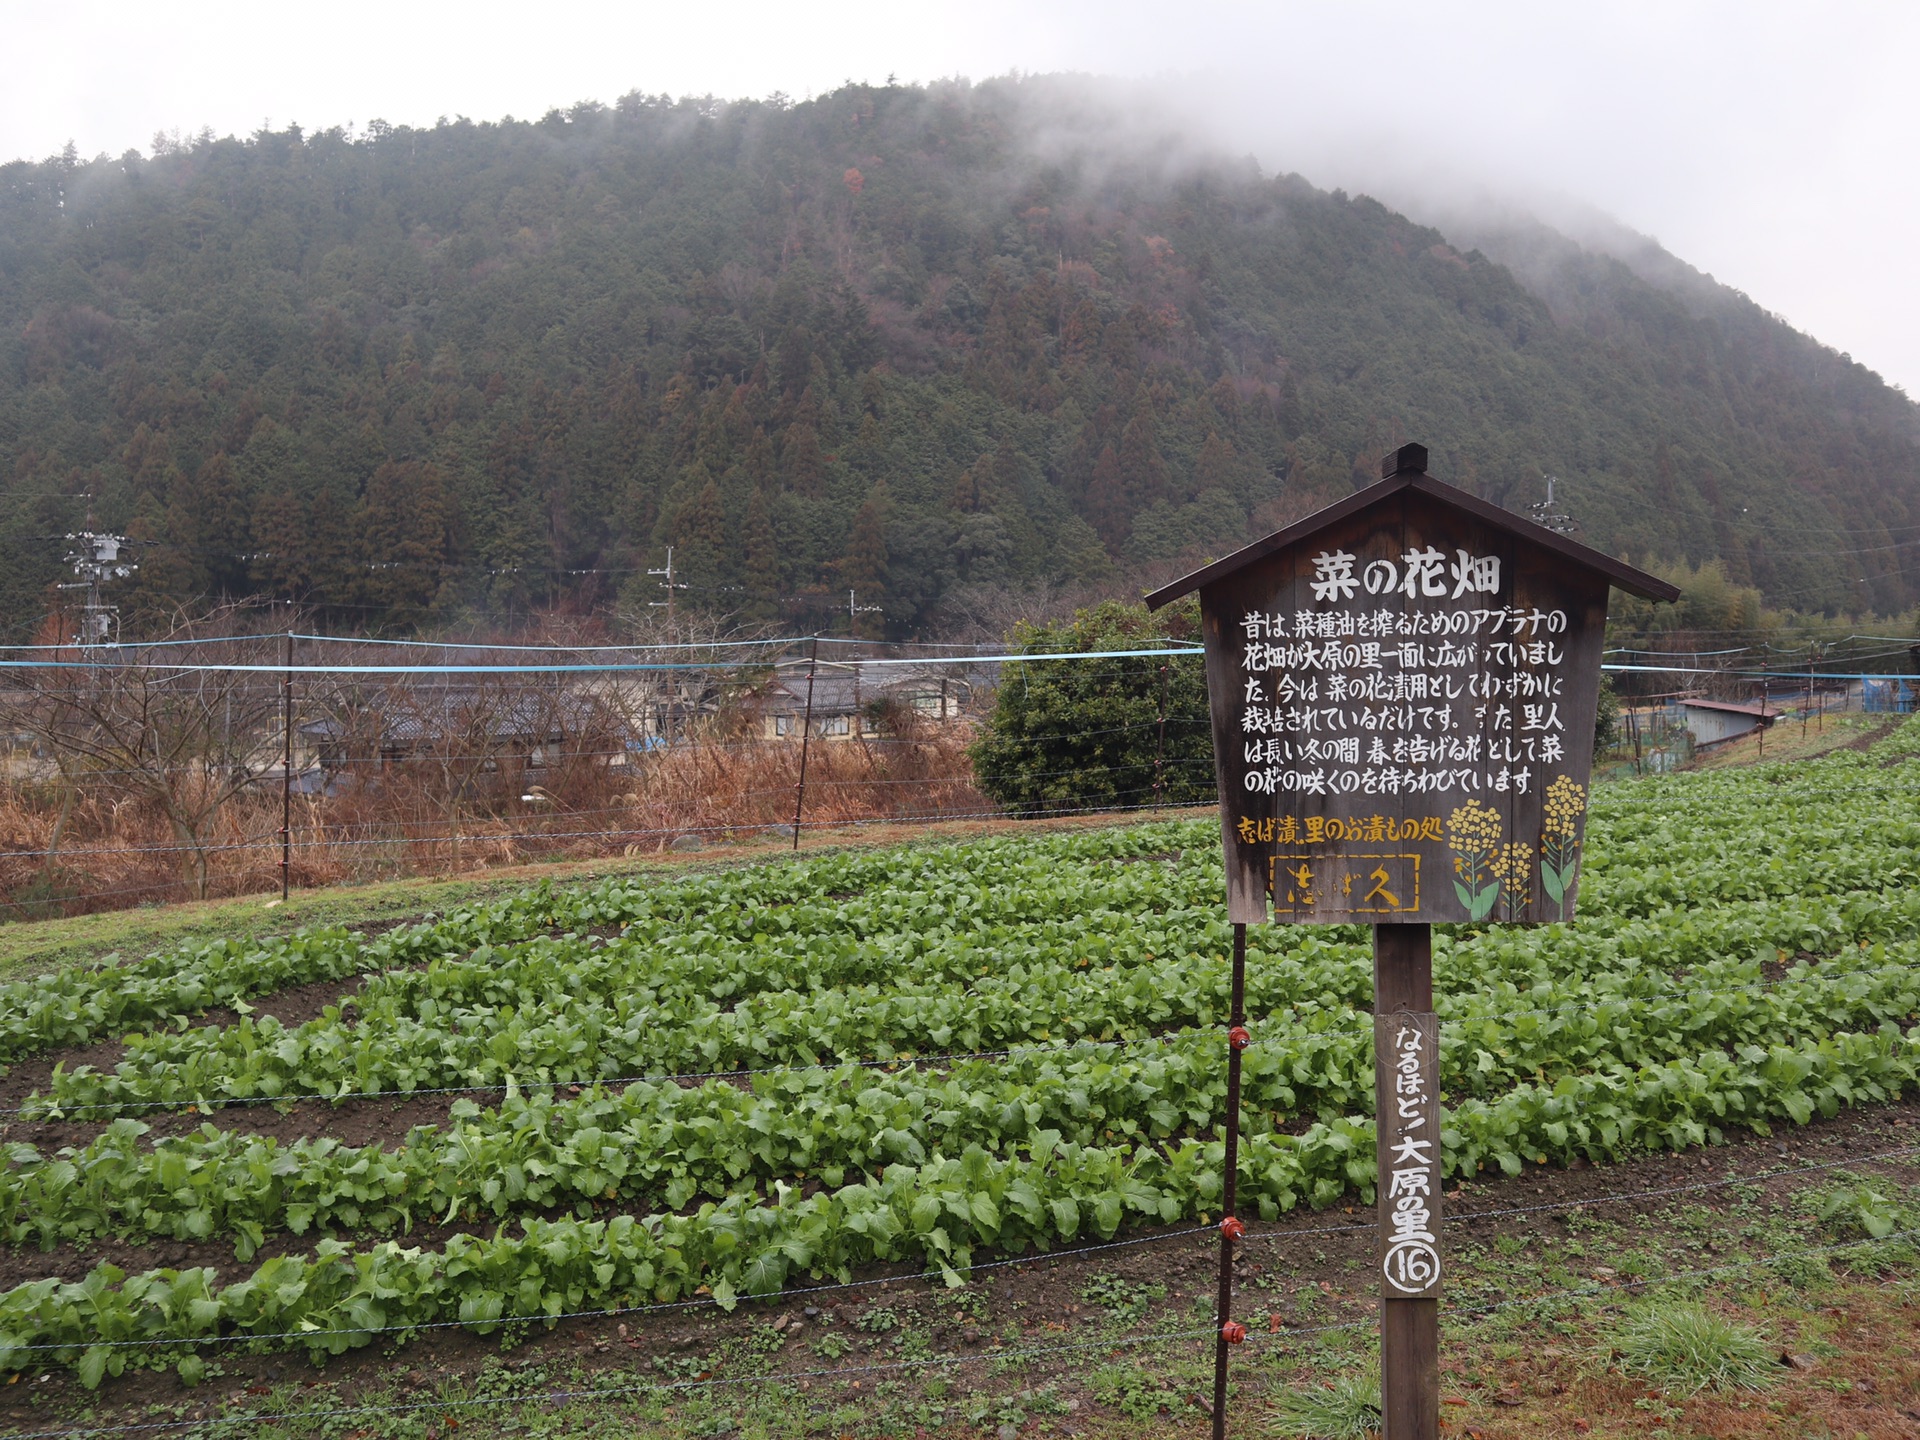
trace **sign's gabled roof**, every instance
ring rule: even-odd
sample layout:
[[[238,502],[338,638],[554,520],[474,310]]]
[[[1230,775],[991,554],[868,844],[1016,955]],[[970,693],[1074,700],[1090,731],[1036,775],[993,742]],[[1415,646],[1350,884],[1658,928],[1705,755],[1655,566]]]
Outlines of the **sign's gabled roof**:
[[[1425,447],[1409,446],[1402,451],[1403,467],[1387,478],[1146,595],[1147,608],[1154,610],[1310,537],[1319,530],[1349,517],[1407,489],[1420,492],[1458,509],[1487,524],[1559,555],[1571,563],[1602,574],[1616,587],[1645,598],[1671,602],[1680,596],[1675,586],[1457,488],[1438,481],[1417,467],[1407,468],[1403,461],[1413,459],[1424,465]]]

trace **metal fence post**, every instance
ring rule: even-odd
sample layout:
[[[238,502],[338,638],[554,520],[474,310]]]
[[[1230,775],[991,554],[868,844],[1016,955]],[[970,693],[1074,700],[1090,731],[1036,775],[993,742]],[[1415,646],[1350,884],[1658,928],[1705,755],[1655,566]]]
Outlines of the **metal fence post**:
[[[1223,1190],[1217,1306],[1217,1323],[1212,1429],[1214,1440],[1224,1440],[1226,1433],[1226,1412],[1229,1346],[1244,1340],[1245,1330],[1232,1320],[1232,1287],[1236,1240],[1245,1232],[1235,1213],[1237,1202],[1237,1157],[1240,1123],[1241,1053],[1250,1038],[1244,1022],[1246,931],[1244,922],[1233,925],[1232,979],[1228,1039],[1228,1086],[1226,1104]]]
[[[809,754],[815,675],[817,667],[818,635],[811,638],[807,690],[803,722],[802,748],[798,780],[795,787],[796,795],[791,848],[796,854],[799,847],[804,801],[804,791]]]
[[[283,694],[283,765],[281,847],[281,900],[286,901],[290,894],[290,856],[291,850],[290,823],[291,772],[293,757],[292,724],[292,673],[294,638],[291,630],[285,634],[282,686]]]

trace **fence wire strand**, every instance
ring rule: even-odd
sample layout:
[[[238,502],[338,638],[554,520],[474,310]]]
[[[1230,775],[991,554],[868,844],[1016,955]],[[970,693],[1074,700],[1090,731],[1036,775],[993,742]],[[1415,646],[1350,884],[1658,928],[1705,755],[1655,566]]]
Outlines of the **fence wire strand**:
[[[983,1362],[994,1364],[1095,1351],[1214,1339],[1219,1329],[1209,1327],[1158,1331],[1138,1336],[1106,1336],[1095,1340],[1013,1348],[995,1347],[972,1353],[951,1352],[905,1360],[779,1373],[762,1373],[617,1386],[523,1392],[515,1394],[295,1410],[19,1432],[15,1440],[81,1440],[85,1437],[186,1429],[227,1427],[490,1408],[528,1404],[552,1405],[723,1389],[746,1385],[791,1385],[931,1368],[953,1368]],[[1636,1291],[1706,1280],[1794,1260],[1909,1242],[1920,1237],[1920,1229],[1905,1229],[1879,1237],[1785,1250],[1707,1267],[1669,1273],[1647,1280],[1565,1287],[1540,1294],[1449,1308],[1453,1316],[1482,1319],[1510,1310],[1632,1294]],[[1259,1344],[1283,1343],[1312,1335],[1368,1329],[1379,1322],[1372,1318],[1306,1327],[1283,1326],[1266,1332],[1251,1329],[1246,1339]]]

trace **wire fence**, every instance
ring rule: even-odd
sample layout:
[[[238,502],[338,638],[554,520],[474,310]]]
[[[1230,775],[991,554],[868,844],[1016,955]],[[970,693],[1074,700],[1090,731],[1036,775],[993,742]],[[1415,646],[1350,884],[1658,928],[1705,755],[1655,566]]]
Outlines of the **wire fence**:
[[[455,875],[502,865],[623,858],[718,840],[793,840],[797,831],[857,833],[878,827],[1006,820],[1187,813],[1213,802],[1166,797],[1156,782],[1120,784],[1104,779],[1112,799],[1096,805],[1051,804],[1040,810],[991,804],[973,790],[971,777],[832,776],[805,783],[734,786],[731,799],[760,807],[753,817],[691,818],[668,824],[617,824],[636,811],[632,804],[588,806],[545,817],[520,815],[474,820],[456,829],[442,817],[333,818],[305,810],[284,836],[265,819],[252,837],[192,844],[161,841],[7,848],[0,862],[14,869],[13,896],[0,900],[0,916],[30,919],[102,908],[105,901],[212,899],[281,891],[281,857],[288,859],[290,885],[300,887],[406,875]],[[1885,801],[1920,800],[1920,788],[1891,784],[1796,786],[1794,798],[1812,801],[1869,796]],[[155,864],[147,880],[89,886],[76,881],[86,861],[110,861],[116,869]],[[1029,772],[1036,777],[1141,780],[1141,767],[1088,765],[1062,770]],[[200,897],[176,869],[182,858],[228,862]],[[1634,808],[1683,812],[1712,808],[1712,796],[1633,797]],[[1163,775],[1210,778],[1211,762],[1189,758],[1164,761]],[[923,808],[912,802],[942,788],[971,794],[971,801],[943,808]],[[793,824],[797,797],[801,824]]]
[[[274,1331],[231,1331],[227,1333],[95,1340],[84,1347],[73,1341],[6,1345],[5,1350],[22,1353],[72,1352],[78,1348],[131,1350],[182,1349],[291,1341],[307,1344],[336,1339],[364,1340],[379,1336],[408,1337],[440,1331],[489,1331],[515,1324],[551,1325],[575,1320],[610,1320],[756,1306],[775,1308],[826,1297],[903,1285],[952,1284],[948,1276],[971,1277],[1006,1270],[1075,1262],[1219,1233],[1217,1226],[1209,1224],[1172,1228],[1126,1238],[928,1270],[918,1270],[832,1283],[784,1287],[764,1295],[743,1295],[729,1306],[711,1296],[671,1302],[499,1315],[484,1318]],[[1701,1181],[1603,1193],[1529,1205],[1444,1213],[1442,1223],[1454,1225],[1572,1210],[1592,1210],[1720,1190],[1756,1187],[1774,1181],[1913,1159],[1920,1154],[1920,1145],[1909,1145],[1819,1163],[1734,1172]],[[1245,1240],[1284,1244],[1335,1235],[1378,1234],[1377,1221],[1326,1226],[1295,1226],[1247,1231]],[[1196,1332],[1212,1339],[1215,1330]]]
[[[189,631],[133,644],[0,647],[0,748],[0,834],[0,919],[40,917],[161,900],[212,898],[550,860],[588,860],[755,835],[799,843],[801,832],[857,826],[991,820],[1035,811],[993,801],[977,777],[972,745],[1000,689],[1059,665],[1090,682],[1142,679],[1201,661],[1194,646],[1156,639],[1126,650],[1014,653],[999,645],[882,644],[831,637],[699,638],[635,644],[512,644]],[[1028,761],[1025,782],[1066,799],[1036,807],[1059,817],[1160,808],[1212,794],[1206,716],[1174,711],[1151,684],[1138,697],[1150,713],[1093,728],[1055,727],[1001,737],[1035,758],[1069,746],[1071,759]],[[1612,669],[1695,678],[1756,659],[1747,649],[1722,653],[1619,650]],[[1737,675],[1766,682],[1771,660]]]
[[[39,917],[162,899],[199,899],[535,861],[591,859],[742,836],[779,834],[797,849],[801,832],[856,825],[988,820],[1026,811],[996,803],[977,784],[970,748],[1003,674],[1020,680],[1029,664],[1070,663],[1095,680],[1197,659],[1197,650],[1158,642],[1135,650],[1011,656],[997,647],[891,646],[814,639],[696,641],[630,646],[501,646],[325,637],[294,634],[178,636],[135,645],[15,648],[0,655],[0,918]],[[1029,755],[1068,745],[1071,759],[1027,763],[1029,782],[1080,793],[1081,803],[1047,803],[1048,814],[1077,815],[1163,806],[1211,787],[1210,760],[1189,752],[1205,717],[1168,713],[1163,695],[1157,715],[1086,729],[1053,728],[1017,737]]]
[[[779,1371],[751,1367],[735,1375],[520,1391],[502,1395],[439,1396],[431,1400],[314,1407],[16,1432],[19,1440],[77,1440],[81,1437],[198,1429],[209,1433],[288,1422],[311,1423],[435,1413],[450,1417],[456,1412],[533,1405],[549,1408],[580,1402],[608,1402],[767,1385],[806,1387],[818,1382],[984,1365],[1001,1369],[1019,1362],[1046,1361],[1098,1352],[1116,1355],[1127,1350],[1213,1340],[1216,1325],[1023,1346],[994,1345],[970,1352],[943,1352],[896,1360]],[[1566,1286],[1487,1303],[1449,1306],[1453,1322],[1481,1320],[1513,1311],[1563,1308],[1570,1303],[1599,1298],[1616,1304],[1653,1288],[1682,1286],[1806,1260],[1893,1246],[1910,1247],[1920,1236],[1920,1229],[1902,1229],[1882,1236],[1781,1250],[1704,1267],[1665,1272],[1656,1279]],[[1254,1329],[1244,1338],[1254,1343],[1284,1343],[1314,1336],[1371,1329],[1378,1321],[1370,1318],[1303,1326],[1278,1323],[1264,1333]],[[556,1319],[603,1319],[672,1307],[642,1307],[623,1311],[581,1312]],[[998,1263],[1017,1265],[1079,1258],[1111,1246]],[[1204,1227],[1162,1238],[1180,1238],[1212,1231]],[[358,1336],[393,1332],[375,1329],[337,1333]],[[787,1292],[781,1299],[816,1292]]]
[[[553,828],[594,816],[631,814],[629,806],[609,806],[569,811],[545,828],[446,830],[443,820],[405,818],[340,822],[323,829],[294,831],[296,847],[304,851],[387,845],[440,846],[459,839],[474,843],[677,837],[681,835],[747,835],[776,829],[784,836],[793,827],[780,822],[771,825],[726,823],[645,828],[610,826],[575,829]],[[898,823],[934,823],[957,820],[1065,817],[1158,810],[1188,811],[1212,807],[1209,800],[1088,806],[1049,806],[1043,810],[998,805],[966,810],[888,811],[867,818],[817,821],[817,829],[838,829]],[[223,854],[279,847],[278,832],[251,839],[199,845],[149,844],[9,850],[9,858]],[[1869,796],[1890,801],[1912,796],[1920,804],[1920,787],[1885,785],[1796,786],[1791,792],[1794,799],[1817,800]],[[1716,802],[1710,794],[1697,797],[1634,797],[1634,807],[1656,810],[1710,809]],[[869,779],[856,777],[809,782],[808,790],[927,785],[920,779]],[[1139,767],[1090,765],[1070,769],[1026,772],[1034,777],[1136,775]],[[794,785],[739,791],[746,797],[775,796],[793,799]],[[1212,770],[1212,761],[1172,760],[1165,762],[1166,770]],[[1121,795],[1152,793],[1152,786],[1116,790]],[[354,834],[355,830],[382,830],[388,833],[373,835]]]

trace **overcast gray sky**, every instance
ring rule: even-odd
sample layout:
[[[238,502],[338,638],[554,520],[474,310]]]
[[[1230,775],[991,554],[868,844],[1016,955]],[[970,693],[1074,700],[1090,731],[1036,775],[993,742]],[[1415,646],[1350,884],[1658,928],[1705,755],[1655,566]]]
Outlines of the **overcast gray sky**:
[[[171,7],[92,0],[0,0],[0,45],[9,59],[0,93],[0,158],[43,157],[73,139],[84,154],[147,148],[156,130],[246,132],[259,127],[519,116],[627,92],[806,97],[851,78],[912,80],[1067,70],[1156,79],[1200,129],[1230,148],[1323,184],[1381,194],[1552,196],[1594,205],[1920,396],[1920,342],[1913,257],[1920,228],[1920,113],[1909,78],[1920,49],[1920,3],[1805,3],[1233,3],[1229,0],[928,0],[824,5],[577,0],[281,6],[213,0]]]

